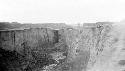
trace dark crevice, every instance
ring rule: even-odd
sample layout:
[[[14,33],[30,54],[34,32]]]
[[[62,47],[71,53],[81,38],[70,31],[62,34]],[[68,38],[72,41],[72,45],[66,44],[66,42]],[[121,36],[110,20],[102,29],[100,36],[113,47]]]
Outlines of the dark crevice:
[[[59,41],[59,35],[57,30],[54,30],[54,43],[58,43]]]
[[[15,31],[13,32],[14,40],[14,50],[15,48],[15,37],[16,39],[15,35]]]
[[[45,40],[46,38],[48,43],[49,41],[49,36],[47,30],[46,28],[47,39],[46,37]]]

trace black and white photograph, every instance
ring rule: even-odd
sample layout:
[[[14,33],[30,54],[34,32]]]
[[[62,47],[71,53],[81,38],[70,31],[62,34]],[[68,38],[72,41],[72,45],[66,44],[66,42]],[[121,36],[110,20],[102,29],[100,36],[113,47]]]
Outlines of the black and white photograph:
[[[125,0],[0,0],[0,71],[125,71]]]

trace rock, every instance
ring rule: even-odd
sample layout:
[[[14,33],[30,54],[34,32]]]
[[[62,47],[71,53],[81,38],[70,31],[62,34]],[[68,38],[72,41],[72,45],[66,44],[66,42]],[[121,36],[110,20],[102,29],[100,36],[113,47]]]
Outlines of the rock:
[[[38,71],[42,70],[46,70],[44,68],[48,69],[52,71],[86,71],[94,66],[99,59],[104,52],[103,52],[106,47],[111,45],[109,44],[105,46],[105,44],[109,43],[115,43],[111,41],[107,39],[111,38],[109,34],[111,29],[107,24],[103,24],[99,22],[92,25],[84,25],[82,29],[82,27],[78,28],[69,28],[59,29],[41,28],[33,28],[18,30],[1,30],[0,33],[0,48],[5,50],[18,53],[20,56],[24,56],[24,61],[20,63],[25,64],[27,65],[23,66],[22,65],[23,69],[22,71],[34,71],[38,70]],[[12,62],[9,60],[11,65]],[[13,62],[16,63],[16,61]]]
[[[24,70],[30,71],[28,70],[34,70],[38,68],[43,68],[41,67],[47,66],[51,64],[55,64],[56,62],[56,60],[52,59],[52,57],[48,54],[55,52],[67,52],[65,51],[67,47],[66,46],[67,44],[65,42],[64,35],[60,35],[64,33],[62,31],[45,28],[29,28],[31,29],[17,30],[8,30],[0,31],[0,40],[1,40],[0,42],[1,46],[0,44],[0,49],[7,51],[14,52],[18,53],[19,55],[24,56],[24,60],[27,60],[27,62],[23,62],[27,64],[27,66],[23,68],[25,69]],[[8,59],[8,60],[10,63],[10,64],[12,63],[10,59]],[[61,44],[62,45],[57,46],[60,42]],[[14,65],[16,63],[15,59],[14,61]],[[11,56],[10,54],[10,58],[12,57],[13,58],[12,54]],[[3,58],[3,55],[1,55],[2,57],[0,58]],[[14,56],[16,56],[15,53]],[[18,59],[20,59],[19,57]],[[12,65],[13,67],[13,64]]]

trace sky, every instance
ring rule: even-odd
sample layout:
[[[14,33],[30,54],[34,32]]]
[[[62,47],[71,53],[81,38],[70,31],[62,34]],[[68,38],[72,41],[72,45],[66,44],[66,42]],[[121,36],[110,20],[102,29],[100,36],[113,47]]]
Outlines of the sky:
[[[125,0],[0,0],[0,21],[5,22],[12,22],[29,23],[65,23],[69,24],[80,23],[90,23],[102,21],[120,21],[124,19],[125,19]]]

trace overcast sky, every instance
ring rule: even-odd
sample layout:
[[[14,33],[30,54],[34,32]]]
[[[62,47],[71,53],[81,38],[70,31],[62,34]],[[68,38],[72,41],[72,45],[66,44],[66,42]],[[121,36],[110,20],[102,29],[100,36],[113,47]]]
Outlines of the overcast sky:
[[[16,22],[25,23],[52,23],[50,22],[57,23],[70,23],[68,24],[75,23],[94,22],[101,21],[119,21],[125,19],[125,0],[0,0],[0,21]]]

